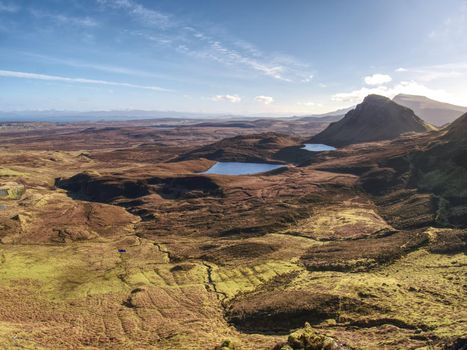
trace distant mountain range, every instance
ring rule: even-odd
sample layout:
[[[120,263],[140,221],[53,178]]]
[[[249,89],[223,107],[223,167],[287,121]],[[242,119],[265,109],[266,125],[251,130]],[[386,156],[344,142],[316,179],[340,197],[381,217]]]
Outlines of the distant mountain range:
[[[314,121],[314,120],[322,122],[334,122],[339,120],[343,118],[346,113],[355,108],[355,106],[350,106],[352,107],[345,108],[330,112],[322,114],[318,114],[305,116],[293,117],[291,117],[297,120],[304,121]]]
[[[266,119],[273,118],[296,121],[313,122],[313,121],[329,123],[341,120],[347,113],[355,108],[355,106],[354,106],[322,114],[290,116],[284,114],[270,113],[262,113],[241,115],[237,114],[215,113],[196,113],[190,112],[147,110],[132,110],[90,111],[30,110],[32,111],[0,111],[0,121],[23,122],[70,122],[93,121],[120,121],[150,119],[181,119],[186,120],[190,119],[217,120],[246,120],[250,121],[254,118]],[[436,126],[442,126],[452,122],[463,114],[467,112],[467,107],[458,106],[433,100],[423,96],[400,94],[393,98],[393,102],[411,109],[418,116],[425,121]]]
[[[409,108],[413,110],[415,114],[427,122],[436,126],[442,126],[452,122],[458,118],[463,114],[467,112],[467,107],[459,106],[454,105],[433,100],[423,96],[400,94],[393,98],[393,101],[401,105]]]
[[[353,107],[321,114],[289,117],[289,115],[273,113],[263,113],[243,115],[237,114],[207,113],[196,113],[172,111],[167,111],[129,110],[97,111],[71,111],[49,110],[39,111],[35,110],[27,111],[0,111],[0,121],[23,122],[70,122],[93,121],[120,121],[150,119],[176,119],[229,120],[244,120],[276,118],[281,119],[305,121],[332,122],[341,119],[347,111],[353,108]]]
[[[167,118],[176,119],[209,119],[216,118],[229,120],[228,119],[248,118],[243,116],[223,114],[207,113],[195,113],[171,111],[157,111],[135,110],[94,111],[70,111],[48,110],[42,111],[16,111],[12,112],[6,111],[0,111],[0,121],[30,121],[35,122],[39,121],[44,122],[69,122],[92,121],[119,121],[130,120],[153,119],[163,119]]]
[[[369,95],[354,109],[348,112],[343,119],[337,122],[331,123],[325,130],[311,138],[309,142],[314,143],[319,143],[339,147],[345,146],[350,144],[393,139],[399,137],[401,134],[409,132],[425,132],[434,129],[421,119],[410,109],[400,105],[383,96],[375,95]]]
[[[312,121],[315,119],[320,122],[328,122],[340,119],[346,112],[337,111],[328,113],[302,117],[298,116],[290,117],[284,114],[266,113],[242,115],[215,113],[197,113],[170,111],[123,110],[107,111],[71,111],[45,110],[43,111],[0,111],[0,121],[19,122],[69,122],[92,121],[120,121],[131,120],[154,119],[201,119],[205,120],[209,119],[224,120],[245,120],[274,118],[283,119],[299,119],[304,118],[304,121]]]

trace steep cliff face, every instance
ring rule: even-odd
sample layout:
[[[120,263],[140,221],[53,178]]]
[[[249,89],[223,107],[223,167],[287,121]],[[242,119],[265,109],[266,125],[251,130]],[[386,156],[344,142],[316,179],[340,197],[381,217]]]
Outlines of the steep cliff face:
[[[431,137],[427,143],[407,150],[396,157],[379,161],[376,167],[361,175],[360,182],[363,190],[374,195],[382,198],[381,202],[387,217],[397,218],[397,227],[420,227],[428,225],[443,225],[459,227],[464,227],[467,223],[467,113],[452,123],[449,128],[442,131],[436,136]]]
[[[467,144],[467,113],[465,113],[453,122],[449,127],[447,133],[445,137],[447,140],[465,144]]]
[[[467,224],[467,114],[464,114],[450,125],[446,133],[422,151],[413,152],[412,159],[413,168],[411,176],[411,183],[424,191],[431,192],[440,197],[440,207],[438,213],[439,219],[455,225],[463,225]]]
[[[413,111],[396,103],[385,97],[376,95],[369,95],[354,109],[348,112],[342,120],[332,124],[325,130],[310,139],[310,143],[321,143],[337,147],[341,147],[351,144],[394,139],[405,133],[412,132],[426,132],[432,130],[432,128],[415,115]]]

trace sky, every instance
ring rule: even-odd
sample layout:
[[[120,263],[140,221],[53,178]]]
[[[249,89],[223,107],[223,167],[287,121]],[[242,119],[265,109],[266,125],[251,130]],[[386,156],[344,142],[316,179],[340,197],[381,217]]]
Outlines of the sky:
[[[368,94],[375,93],[391,97],[399,93],[418,94],[442,101],[467,106],[467,0],[328,0],[46,0],[0,0],[0,111],[36,110],[165,110],[204,113],[254,114],[318,114],[357,104]]]

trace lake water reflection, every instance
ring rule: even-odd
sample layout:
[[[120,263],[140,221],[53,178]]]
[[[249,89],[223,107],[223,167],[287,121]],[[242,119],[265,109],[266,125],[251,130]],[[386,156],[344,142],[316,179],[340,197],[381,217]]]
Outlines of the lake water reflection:
[[[284,165],[277,164],[259,163],[232,162],[218,162],[205,172],[203,173],[208,174],[233,175],[248,175],[261,173],[273,170],[279,168],[284,167]]]
[[[305,146],[301,148],[312,152],[330,151],[335,150],[337,149],[334,147],[323,144],[305,144]]]

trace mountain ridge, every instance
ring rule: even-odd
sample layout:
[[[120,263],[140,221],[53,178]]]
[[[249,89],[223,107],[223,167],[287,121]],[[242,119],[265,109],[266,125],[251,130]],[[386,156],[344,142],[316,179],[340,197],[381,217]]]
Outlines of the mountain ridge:
[[[409,108],[402,106],[383,96],[375,95],[368,95],[356,108],[348,112],[342,120],[332,123],[325,130],[311,138],[309,142],[314,143],[321,143],[337,147],[347,146],[351,144],[394,139],[407,132],[426,132],[434,129],[420,118]]]

